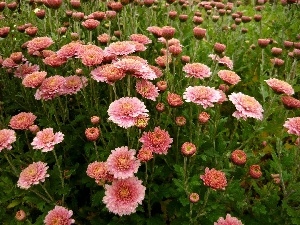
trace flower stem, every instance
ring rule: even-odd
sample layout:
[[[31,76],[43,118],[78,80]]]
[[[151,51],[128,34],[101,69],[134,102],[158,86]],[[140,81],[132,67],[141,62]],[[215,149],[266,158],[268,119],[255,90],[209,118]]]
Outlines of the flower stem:
[[[55,202],[51,195],[50,195],[45,186],[41,183],[40,184],[42,188],[45,192],[52,202]]]
[[[55,150],[51,151],[53,152],[56,162],[58,168],[61,181],[62,189],[64,189],[64,181],[62,172],[57,156]],[[64,204],[64,195],[63,193],[62,200],[62,204]]]
[[[19,174],[17,171],[17,170],[11,161],[9,157],[5,151],[4,154],[4,155],[6,159],[11,167],[14,173],[18,178]]]

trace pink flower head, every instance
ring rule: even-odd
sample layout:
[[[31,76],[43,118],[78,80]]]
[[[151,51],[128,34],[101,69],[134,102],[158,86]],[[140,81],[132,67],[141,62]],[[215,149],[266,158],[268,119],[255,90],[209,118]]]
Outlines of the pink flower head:
[[[127,129],[128,128],[135,125],[136,118],[140,116],[143,116],[148,117],[147,111],[145,104],[137,98],[135,97],[123,97],[111,103],[109,107],[108,112],[109,117],[108,119],[115,123],[119,126]]]
[[[123,69],[118,68],[112,64],[106,64],[98,67],[91,71],[92,78],[98,82],[105,82],[109,84],[113,84],[117,81],[120,80],[125,77],[126,74],[125,73]]]
[[[42,83],[38,90],[36,91],[35,98],[37,100],[50,100],[62,94],[62,89],[64,86],[64,84],[66,81],[64,77],[57,75],[56,75],[45,79]]]
[[[132,42],[126,41],[117,41],[119,42],[114,42],[112,43],[107,47],[105,49],[109,54],[113,54],[118,56],[127,55],[128,55],[135,52],[136,51],[136,47]]]
[[[232,85],[235,85],[240,82],[241,79],[240,78],[235,72],[228,70],[221,70],[218,72],[218,76],[225,82]]]
[[[209,56],[212,60],[217,62],[222,65],[223,65],[232,70],[233,68],[233,63],[231,59],[229,57],[225,56],[224,55],[221,59],[218,55],[212,54],[209,55]]]
[[[22,171],[20,174],[19,179],[17,183],[17,186],[23,189],[28,189],[33,185],[39,184],[40,182],[44,182],[46,177],[49,177],[49,174],[47,174],[47,169],[49,168],[46,163],[40,161],[38,162],[34,162],[24,169]]]
[[[131,34],[133,35],[129,35],[131,36],[129,37],[131,41],[135,41],[142,44],[147,45],[145,44],[150,44],[152,42],[151,39],[150,39],[146,36],[142,34]]]
[[[127,146],[122,146],[111,151],[111,153],[107,159],[107,168],[110,173],[113,174],[114,178],[119,179],[124,179],[135,176],[134,175],[134,173],[137,173],[140,163],[135,156],[136,152],[133,148],[129,150]]]
[[[51,151],[53,150],[55,145],[62,142],[64,139],[64,134],[60,132],[56,132],[56,133],[53,132],[53,128],[46,128],[42,130],[37,132],[36,136],[31,144],[33,147],[33,149],[41,149],[42,152],[46,152]]]
[[[80,55],[82,62],[85,66],[93,66],[101,64],[103,60],[104,57],[105,56],[98,51],[92,50],[86,50]]]
[[[22,80],[22,84],[26,87],[31,88],[36,88],[42,84],[42,83],[45,79],[47,75],[47,72],[43,71],[39,71],[41,72],[34,72],[30,74],[29,74]]]
[[[107,180],[106,179],[108,175],[107,163],[105,162],[100,162],[96,161],[94,162],[89,164],[87,168],[86,172],[89,177],[93,178],[97,181],[103,180]]]
[[[221,98],[222,97],[219,91],[214,89],[214,88],[202,86],[193,86],[195,87],[189,86],[185,91],[183,94],[183,98],[187,101],[185,102],[192,102],[198,105],[202,105],[205,110],[207,107],[211,107],[215,106],[212,104],[218,102]]]
[[[147,99],[149,99],[153,101],[156,101],[156,99],[159,95],[159,91],[157,87],[149,81],[145,80],[138,80],[136,84],[136,91],[143,97]]]
[[[45,49],[52,45],[55,42],[49,37],[37,37],[35,38],[34,38],[27,43],[27,48],[30,55],[36,51],[40,51]]]
[[[35,65],[30,64],[32,63],[27,62],[23,64],[20,64],[17,68],[14,73],[14,76],[22,79],[28,75],[29,74],[34,73],[32,72],[37,72],[39,70],[39,66],[35,64]]]
[[[67,59],[66,58],[62,58],[57,55],[58,54],[53,54],[43,59],[44,64],[48,65],[52,67],[58,67],[66,63],[67,61]]]
[[[86,29],[90,30],[93,30],[101,23],[97,20],[93,19],[88,19],[86,20],[81,23],[83,27],[84,26]]]
[[[243,94],[241,92],[237,93],[232,93],[232,94],[228,96],[230,101],[235,105],[237,111],[236,111],[231,115],[239,119],[241,119],[240,118],[245,120],[249,117],[251,117],[257,119],[262,120],[263,116],[263,109],[259,102],[253,97]]]
[[[283,126],[289,130],[287,132],[290,134],[294,134],[298,136],[300,136],[300,117],[294,117],[292,118],[287,118],[287,119],[284,124]]]
[[[211,76],[211,72],[209,67],[203,64],[199,63],[188,63],[183,67],[183,71],[187,73],[186,76],[187,77],[193,77],[203,79]]]
[[[14,59],[8,58],[7,58],[3,60],[2,65],[3,68],[11,68],[16,67],[19,65],[12,60]]]
[[[159,127],[155,127],[153,132],[144,132],[142,136],[139,140],[139,141],[143,143],[142,149],[143,148],[147,148],[153,151],[154,153],[159,154],[167,154],[168,150],[171,146],[171,144],[173,141],[168,132],[164,130]]]
[[[142,162],[146,162],[152,159],[153,157],[153,153],[151,149],[146,148],[142,148],[138,151],[137,158]]]
[[[12,142],[13,144],[16,140],[16,134],[14,130],[8,129],[3,129],[1,130],[0,131],[0,152],[4,149],[6,149],[11,150],[12,148]]]
[[[222,189],[220,190],[225,190],[226,185],[227,187],[227,182],[226,177],[224,172],[214,169],[215,168],[210,169],[207,167],[206,167],[204,175],[200,175],[200,180],[201,178],[204,183],[204,185],[208,186],[215,190]]]
[[[79,42],[74,42],[76,41],[72,42],[71,42],[63,46],[56,52],[57,56],[59,56],[61,58],[69,58],[74,57],[82,46],[83,45]]]
[[[162,35],[162,28],[161,28],[157,26],[151,26],[146,29],[146,30],[153,34],[155,37],[161,37]]]
[[[292,95],[294,94],[294,90],[292,86],[286,82],[275,78],[271,78],[267,80],[265,80],[269,87],[270,86],[275,92],[279,93],[283,93],[287,95]]]
[[[242,221],[238,220],[236,217],[232,217],[230,214],[227,214],[225,219],[222,217],[221,217],[216,221],[218,222],[214,222],[214,225],[243,225]]]
[[[66,95],[70,95],[75,94],[83,88],[87,86],[87,81],[88,83],[87,77],[74,75],[72,76],[65,77],[65,81],[63,86],[62,89],[62,93]]]
[[[134,177],[129,178],[120,180],[113,180],[112,185],[105,185],[105,195],[103,199],[103,203],[105,204],[109,211],[120,216],[129,215],[136,212],[136,209],[140,203],[141,205],[145,195],[146,187],[142,185],[142,181],[138,180],[138,178]]]
[[[75,221],[75,220],[71,218],[73,214],[73,211],[61,206],[57,206],[57,204],[54,209],[49,211],[44,220],[44,224],[47,225],[70,225],[76,222]]]
[[[35,119],[37,118],[33,113],[29,112],[30,113],[22,112],[14,116],[10,119],[9,125],[12,129],[19,130],[27,130],[30,126],[34,124]]]

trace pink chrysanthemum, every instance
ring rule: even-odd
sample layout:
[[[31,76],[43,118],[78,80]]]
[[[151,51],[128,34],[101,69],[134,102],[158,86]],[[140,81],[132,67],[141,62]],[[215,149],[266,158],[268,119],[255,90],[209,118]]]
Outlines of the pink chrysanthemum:
[[[137,98],[135,97],[123,97],[111,103],[109,107],[108,112],[109,117],[108,119],[115,123],[119,126],[127,129],[128,128],[135,125],[136,118],[140,116],[143,116],[148,117],[147,111],[145,104]]]
[[[30,113],[22,112],[14,116],[10,119],[9,125],[12,129],[19,130],[27,130],[30,126],[34,124],[35,119],[37,118],[33,113],[29,112]]]
[[[156,101],[156,99],[159,95],[159,91],[157,87],[149,81],[145,80],[138,80],[136,84],[136,91],[143,97],[147,99],[149,99],[153,101]]]
[[[7,58],[3,60],[2,65],[3,68],[11,68],[19,66],[18,65],[18,64],[14,62],[11,58]]]
[[[56,52],[57,56],[59,56],[61,58],[70,58],[76,56],[77,53],[82,46],[83,45],[79,42],[74,42],[76,41],[72,42],[71,42],[63,46]]]
[[[300,117],[294,117],[292,118],[287,118],[287,119],[284,124],[283,126],[289,130],[287,132],[290,134],[294,134],[298,136],[300,136]]]
[[[214,169],[215,168],[210,169],[207,167],[206,167],[204,175],[200,175],[200,180],[201,178],[204,183],[204,185],[208,186],[215,190],[222,189],[220,190],[225,190],[226,185],[227,187],[227,182],[226,177],[224,172]]]
[[[167,55],[159,56],[155,59],[156,64],[162,68],[163,68],[167,67],[165,66],[171,63],[172,62],[172,58],[170,53],[167,57]]]
[[[11,150],[12,148],[12,142],[13,144],[16,140],[16,134],[14,130],[8,129],[3,129],[1,130],[0,131],[0,152],[4,149],[6,149]]]
[[[146,187],[142,185],[142,181],[135,177],[125,179],[121,180],[114,180],[111,185],[105,185],[105,195],[103,199],[103,202],[106,206],[109,211],[120,216],[129,215],[136,212],[136,209],[140,203],[141,205],[145,195]]]
[[[80,57],[82,62],[85,66],[93,66],[101,64],[103,60],[104,56],[101,52],[93,50],[87,50],[82,53],[81,53]]]
[[[122,146],[111,151],[111,153],[107,159],[107,168],[110,173],[117,179],[125,179],[131,177],[133,177],[135,173],[137,173],[140,163],[135,156],[136,152],[134,149],[130,149],[129,150],[127,146]]]
[[[163,130],[159,127],[155,127],[153,132],[144,132],[142,136],[139,140],[139,141],[143,143],[142,149],[143,148],[147,148],[153,151],[154,153],[159,154],[167,154],[168,150],[171,146],[171,144],[173,141],[173,139],[172,139],[167,131]]]
[[[275,78],[271,78],[267,80],[265,80],[269,87],[270,86],[275,92],[279,93],[283,93],[287,95],[292,95],[294,94],[294,90],[292,86],[286,82]]]
[[[236,111],[231,115],[239,119],[241,119],[240,118],[245,120],[249,117],[257,119],[262,120],[264,111],[262,107],[258,101],[253,97],[243,94],[240,92],[238,93],[232,93],[232,94],[228,96],[230,101],[235,105],[237,111]]]
[[[116,67],[112,64],[107,64],[100,66],[91,71],[92,78],[98,82],[105,82],[109,84],[112,84],[119,80],[120,80],[125,77],[126,74],[125,74],[124,70]]]
[[[193,86],[195,87],[190,86],[189,87],[188,86],[183,94],[183,98],[184,98],[186,102],[192,102],[198,105],[202,105],[205,110],[207,107],[211,107],[215,106],[212,104],[218,102],[221,98],[222,97],[219,91],[214,89],[214,88],[202,86]]]
[[[46,128],[42,130],[38,132],[37,132],[36,136],[31,144],[33,147],[33,149],[41,149],[42,152],[46,152],[51,151],[53,150],[55,145],[62,142],[64,139],[64,134],[60,132],[56,132],[56,133],[53,132],[53,128]]]
[[[106,179],[108,175],[107,163],[105,162],[100,162],[96,161],[94,162],[89,164],[87,168],[86,172],[89,177],[93,178],[97,181],[103,180],[107,180]]]
[[[71,218],[73,214],[73,211],[61,206],[55,206],[55,208],[54,209],[49,211],[44,220],[44,224],[47,225],[70,225],[76,222],[75,221],[75,220]]]
[[[65,81],[63,86],[62,89],[62,93],[66,95],[70,95],[75,94],[83,88],[87,86],[87,81],[88,83],[87,77],[74,75],[72,76],[65,77]]]
[[[114,42],[112,43],[107,47],[105,49],[109,54],[113,54],[118,56],[123,55],[128,55],[135,52],[136,50],[136,46],[132,43],[134,42],[128,41],[117,41],[119,42]]]
[[[29,74],[34,73],[32,72],[37,72],[39,70],[39,66],[35,64],[35,65],[30,64],[32,63],[27,62],[23,64],[20,64],[17,68],[14,73],[14,76],[22,79],[28,75]]]
[[[131,36],[129,37],[131,41],[135,41],[145,45],[148,44],[150,44],[152,42],[151,39],[150,39],[146,36],[142,34],[131,34],[133,35],[129,35]]]
[[[62,89],[64,85],[65,81],[65,78],[59,75],[56,75],[45,79],[42,83],[38,90],[36,91],[35,98],[37,100],[50,100],[62,94]]]
[[[97,54],[102,55],[104,54],[104,52],[102,48],[98,46],[93,44],[89,44],[85,45],[81,44],[78,48],[76,52],[76,53],[79,58],[81,58],[83,54],[87,51],[94,51],[96,55]]]
[[[211,72],[209,67],[201,63],[188,63],[183,67],[183,71],[187,73],[186,76],[187,77],[193,77],[203,79],[211,76]]]
[[[24,169],[22,171],[20,174],[19,179],[17,183],[17,186],[23,189],[28,189],[33,185],[39,184],[40,182],[44,182],[46,177],[49,177],[49,174],[47,174],[47,169],[49,168],[46,163],[40,161],[38,162],[34,162]]]
[[[235,85],[241,81],[241,79],[235,72],[228,70],[221,70],[218,72],[218,76],[225,82],[232,85]]]
[[[80,24],[83,26],[87,29],[89,30],[93,30],[101,23],[97,20],[93,19],[88,19],[84,21]]]
[[[138,151],[137,158],[142,162],[146,162],[152,159],[153,157],[153,151],[151,149],[145,148],[144,147],[142,148]]]
[[[227,214],[225,219],[222,217],[221,217],[216,221],[218,222],[214,222],[214,225],[243,225],[242,221],[238,220],[236,217],[232,217],[230,214]]]
[[[30,74],[29,74],[22,80],[22,84],[26,87],[31,88],[36,88],[42,84],[42,83],[45,79],[47,75],[47,72],[43,71],[39,71],[41,72],[34,72]]]
[[[223,65],[232,70],[233,68],[233,63],[231,59],[229,57],[225,56],[224,55],[221,59],[218,55],[212,54],[209,55],[209,56],[212,60],[217,62],[222,65]]]
[[[162,28],[157,26],[151,26],[146,29],[146,30],[150,32],[155,36],[157,37],[161,37],[162,35]]]
[[[67,59],[66,58],[62,58],[57,55],[58,54],[53,54],[43,59],[44,64],[48,65],[52,67],[58,67],[66,63],[67,61]]]
[[[38,37],[34,38],[27,43],[28,52],[31,53],[35,52],[36,51],[40,51],[45,49],[52,45],[55,42],[49,37]]]

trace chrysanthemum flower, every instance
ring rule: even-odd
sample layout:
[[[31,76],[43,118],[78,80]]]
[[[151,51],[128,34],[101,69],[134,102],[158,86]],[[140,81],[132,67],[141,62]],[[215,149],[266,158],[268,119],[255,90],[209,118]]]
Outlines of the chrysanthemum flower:
[[[270,86],[275,92],[279,93],[283,93],[287,95],[292,95],[294,94],[294,90],[292,86],[286,82],[275,78],[271,78],[267,80],[265,80],[269,87]]]
[[[32,88],[36,88],[41,85],[45,78],[46,78],[47,74],[47,72],[43,71],[39,71],[41,72],[34,72],[30,74],[29,74],[22,80],[22,84],[26,87]]]
[[[252,178],[257,179],[261,177],[262,176],[262,172],[260,166],[258,165],[251,165],[249,169],[249,174]]]
[[[254,98],[250,96],[243,94],[240,92],[238,93],[232,93],[232,94],[228,96],[230,101],[234,104],[237,110],[232,115],[238,119],[240,119],[240,118],[245,120],[249,117],[251,117],[257,119],[262,120],[263,116],[263,109],[259,102]]]
[[[153,152],[152,150],[148,148],[143,147],[138,151],[137,158],[142,162],[146,162],[152,159],[153,157]]]
[[[97,20],[93,19],[88,19],[84,21],[80,24],[83,26],[88,30],[93,30],[101,23]]]
[[[143,116],[148,117],[148,111],[146,108],[145,104],[137,98],[135,97],[123,97],[111,103],[109,107],[108,112],[109,118],[107,118],[118,125],[118,126],[126,128],[126,129],[130,127],[135,125],[136,118],[140,116]]]
[[[92,78],[98,82],[105,82],[109,84],[112,84],[119,80],[120,80],[125,77],[126,74],[123,69],[119,68],[118,68],[112,64],[106,64],[98,67],[91,71]]]
[[[2,65],[3,68],[11,68],[19,66],[18,65],[18,64],[14,62],[11,58],[7,58],[3,60]]]
[[[34,124],[35,119],[37,118],[33,113],[29,112],[30,113],[22,112],[14,116],[10,119],[9,125],[12,129],[21,130],[27,130],[30,126]]]
[[[48,65],[52,67],[58,67],[62,65],[67,62],[67,59],[66,58],[62,58],[60,57],[56,54],[53,54],[43,59],[44,64]]]
[[[291,109],[295,109],[300,108],[300,100],[297,99],[293,97],[285,95],[286,96],[282,96],[281,99],[282,102],[286,108]]]
[[[44,220],[44,224],[47,225],[70,225],[76,222],[75,221],[75,220],[71,218],[73,214],[73,211],[61,206],[57,206],[57,204],[54,209],[49,211]]]
[[[38,132],[37,132],[36,136],[31,144],[33,147],[33,149],[41,149],[42,152],[46,152],[51,151],[53,150],[55,145],[62,142],[64,138],[64,134],[60,132],[56,132],[56,133],[53,132],[53,128],[46,128],[42,130]]]
[[[236,217],[232,217],[230,214],[227,214],[225,219],[222,217],[221,217],[216,221],[218,222],[214,222],[214,225],[243,225],[242,221],[238,220]]]
[[[63,94],[62,90],[63,90],[65,79],[64,77],[59,75],[55,75],[47,78],[44,80],[39,88],[36,92],[35,97],[36,100],[50,100],[54,98]]]
[[[161,28],[157,26],[151,26],[146,29],[146,30],[153,34],[155,37],[161,37],[162,35],[162,28]]]
[[[209,55],[209,56],[212,60],[217,62],[222,65],[223,65],[232,70],[233,68],[233,63],[231,59],[229,57],[225,56],[224,55],[221,59],[218,55],[212,54]]]
[[[25,221],[26,219],[26,214],[24,210],[20,210],[16,212],[15,217],[17,221]]]
[[[83,45],[79,42],[77,42],[73,41],[75,42],[71,42],[63,46],[56,52],[57,56],[59,56],[61,58],[68,58],[66,59],[73,57],[77,55],[77,53],[82,46]]]
[[[287,119],[284,124],[283,126],[289,130],[287,132],[290,134],[294,134],[298,136],[300,136],[300,117],[294,117],[292,118],[287,118]]]
[[[159,56],[155,59],[156,64],[162,68],[165,68],[168,63],[169,65],[172,61],[172,58],[170,53],[167,57],[167,55]]]
[[[227,182],[226,177],[224,172],[214,169],[215,168],[210,169],[207,167],[206,167],[204,175],[200,175],[200,180],[201,178],[204,183],[204,185],[208,186],[215,190],[222,189],[220,190],[225,190],[226,185],[227,187]]]
[[[189,199],[191,203],[197,203],[200,199],[200,197],[198,193],[192,193],[189,195]]]
[[[188,63],[183,67],[183,71],[186,73],[186,77],[191,77],[203,79],[211,76],[211,72],[209,67],[201,63]]]
[[[185,102],[192,102],[198,105],[202,105],[205,110],[207,107],[211,107],[215,106],[212,104],[217,102],[221,99],[221,95],[220,92],[214,89],[214,88],[202,86],[193,86],[195,87],[190,86],[189,87],[188,86],[183,94],[183,98],[187,101]]]
[[[142,136],[139,140],[139,141],[143,143],[142,148],[147,148],[151,149],[154,153],[159,154],[167,154],[168,150],[171,146],[171,144],[173,141],[173,139],[172,139],[167,131],[163,130],[159,127],[155,127],[153,132],[144,132]]]
[[[94,162],[89,164],[87,168],[86,172],[89,177],[93,178],[97,181],[104,180],[106,180],[108,174],[107,163],[105,162],[100,162],[96,161]]]
[[[145,192],[146,188],[142,185],[142,181],[139,180],[135,177],[119,180],[113,180],[112,185],[105,185],[105,195],[103,199],[103,202],[106,206],[109,211],[120,216],[129,215],[136,212],[136,209],[140,203],[141,205],[145,196]]]
[[[80,57],[82,62],[85,66],[93,66],[101,64],[103,60],[104,56],[103,54],[99,53],[99,51],[91,50],[87,50],[82,53],[81,53]]]
[[[12,142],[13,144],[16,140],[16,134],[14,130],[8,129],[3,129],[1,130],[0,131],[0,152],[4,149],[8,149],[8,150],[12,149]]]
[[[90,127],[92,128],[87,128],[85,131],[85,135],[88,140],[91,141],[96,141],[100,135],[100,131],[99,128],[95,127]]]
[[[105,49],[109,54],[113,54],[118,56],[123,55],[128,55],[135,52],[136,51],[136,47],[132,42],[126,41],[117,41],[119,42],[114,42],[112,43],[107,47]]]
[[[235,85],[240,82],[241,79],[240,78],[235,72],[228,70],[221,70],[218,72],[218,76],[225,82],[232,85]]]
[[[142,34],[132,34],[132,36],[131,34],[129,38],[131,41],[135,41],[145,45],[148,44],[150,44],[152,42],[151,39],[150,39],[146,36]]]
[[[179,106],[183,105],[184,102],[183,101],[181,96],[175,93],[168,92],[167,96],[167,100],[168,104],[172,107],[179,107]]]
[[[87,86],[88,81],[86,77],[82,76],[72,75],[74,76],[71,76],[65,77],[65,81],[61,91],[63,93],[61,94],[70,95],[75,94],[83,88]]]
[[[231,154],[231,159],[234,164],[238,165],[242,165],[246,163],[247,157],[246,153],[242,150],[236,149],[238,150],[234,150]]]
[[[134,149],[130,149],[129,150],[127,146],[122,146],[111,151],[111,153],[107,159],[107,168],[110,173],[117,179],[125,179],[131,177],[133,177],[135,172],[137,172],[140,165],[140,163],[135,156],[136,152]]]
[[[28,189],[33,185],[39,184],[40,182],[44,182],[46,177],[49,177],[49,174],[47,174],[47,169],[49,168],[46,163],[40,161],[38,162],[34,162],[24,169],[22,171],[20,174],[19,179],[17,183],[17,186],[23,189]]]
[[[196,152],[196,147],[193,143],[189,142],[185,142],[181,147],[181,153],[185,156],[191,156],[195,154]]]
[[[30,74],[38,71],[39,70],[39,66],[35,64],[33,66],[31,63],[27,62],[23,64],[20,64],[17,68],[14,73],[14,76],[22,79],[26,77],[26,76]]]
[[[32,52],[44,50],[45,49],[52,45],[55,42],[49,37],[38,37],[34,38],[27,43],[28,52]]]
[[[145,80],[141,79],[143,80],[138,80],[136,83],[136,91],[143,97],[147,99],[149,99],[153,101],[156,101],[156,99],[159,95],[159,91],[157,87],[149,81]]]

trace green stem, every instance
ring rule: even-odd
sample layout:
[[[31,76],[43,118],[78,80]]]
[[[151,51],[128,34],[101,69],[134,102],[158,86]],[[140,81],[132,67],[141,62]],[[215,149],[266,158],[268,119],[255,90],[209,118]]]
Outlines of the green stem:
[[[17,170],[11,161],[9,157],[5,151],[4,154],[4,155],[6,159],[11,167],[14,173],[18,178],[19,174],[17,171]]]
[[[56,202],[54,200],[47,190],[45,186],[41,183],[40,184],[40,185],[45,192],[52,202]]]
[[[60,166],[57,156],[55,150],[51,151],[53,152],[56,162],[58,168],[61,181],[62,189],[64,189],[64,184],[63,173]],[[62,204],[64,204],[64,195],[63,193],[62,200]]]
[[[34,193],[41,198],[46,202],[49,204],[51,204],[51,201],[41,194],[35,190],[34,189],[30,189],[30,191]]]

